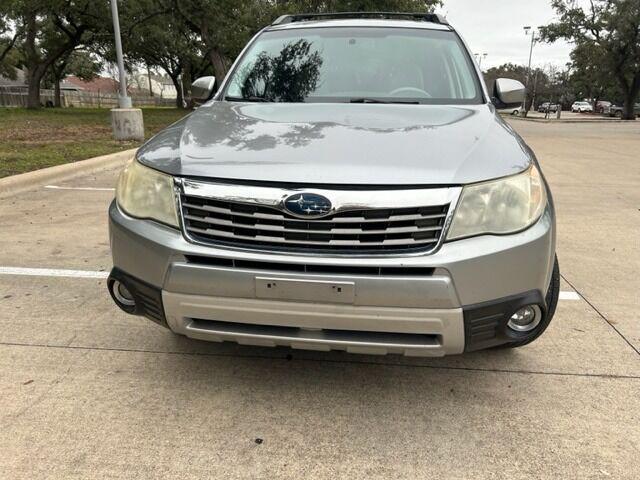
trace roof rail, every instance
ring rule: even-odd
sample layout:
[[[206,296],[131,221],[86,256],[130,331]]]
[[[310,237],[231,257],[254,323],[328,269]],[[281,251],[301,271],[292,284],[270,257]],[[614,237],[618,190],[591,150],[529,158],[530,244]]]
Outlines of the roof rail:
[[[436,23],[444,25],[450,25],[443,15],[434,13],[391,12],[338,12],[336,13],[316,13],[296,14],[282,15],[275,20],[272,25],[279,25],[291,23],[317,20],[324,19],[347,19],[370,18],[376,18],[389,19],[400,18]]]

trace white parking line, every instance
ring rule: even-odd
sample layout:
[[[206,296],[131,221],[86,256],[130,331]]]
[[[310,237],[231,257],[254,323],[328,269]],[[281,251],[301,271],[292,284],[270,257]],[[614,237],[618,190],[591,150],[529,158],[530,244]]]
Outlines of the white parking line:
[[[57,269],[33,268],[7,267],[0,267],[0,275],[38,276],[55,277],[60,277],[102,279],[108,277],[109,272],[99,271],[89,271],[79,270]],[[559,295],[559,300],[581,300],[581,297],[574,291],[561,291]]]
[[[34,268],[6,267],[0,267],[0,275],[38,276],[55,277],[85,278],[100,279],[107,278],[109,273],[102,271],[90,271],[78,270],[56,269]]]
[[[69,187],[50,185],[48,185],[43,188],[49,189],[60,190],[67,190],[90,191],[115,191],[115,188],[109,188],[87,187]]]
[[[562,300],[581,300],[581,297],[577,292],[573,291],[561,291],[559,295],[559,299]]]

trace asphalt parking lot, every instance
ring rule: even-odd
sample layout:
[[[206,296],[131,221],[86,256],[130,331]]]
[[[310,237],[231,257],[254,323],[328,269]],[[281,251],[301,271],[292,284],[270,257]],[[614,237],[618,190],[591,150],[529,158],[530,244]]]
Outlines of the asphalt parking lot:
[[[117,171],[88,175],[0,201],[0,478],[508,478],[637,478],[640,467],[640,285],[640,122],[618,123],[559,124],[512,121],[513,125],[536,151],[552,187],[558,214],[558,244],[563,296],[548,332],[534,344],[515,351],[497,350],[440,359],[360,356],[337,352],[321,353],[202,343],[178,337],[144,319],[121,314],[107,294],[104,277],[110,268],[106,213]]]

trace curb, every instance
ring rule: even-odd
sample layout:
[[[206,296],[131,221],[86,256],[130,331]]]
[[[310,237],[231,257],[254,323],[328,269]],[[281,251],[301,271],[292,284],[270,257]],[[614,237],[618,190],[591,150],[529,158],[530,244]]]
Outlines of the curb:
[[[92,172],[105,170],[120,166],[124,166],[124,163],[133,156],[137,149],[129,149],[124,151],[61,165],[59,165],[3,178],[0,178],[0,198],[8,197],[44,186],[54,180],[57,182],[68,180],[75,177]]]

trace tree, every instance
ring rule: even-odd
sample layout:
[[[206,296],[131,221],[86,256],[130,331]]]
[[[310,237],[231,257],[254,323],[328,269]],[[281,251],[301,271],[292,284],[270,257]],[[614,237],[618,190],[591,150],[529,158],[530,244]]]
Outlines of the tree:
[[[246,98],[256,97],[272,101],[300,102],[312,91],[316,89],[320,74],[320,68],[323,62],[321,55],[316,51],[312,51],[311,42],[301,39],[285,46],[277,56],[271,56],[264,52],[259,55],[254,64],[247,66],[247,70],[239,74],[244,79],[241,86],[242,96]]]
[[[123,38],[125,52],[130,64],[142,64],[146,67],[161,68],[171,80],[177,91],[176,104],[178,108],[184,108],[183,90],[180,83],[182,75],[187,67],[198,63],[197,58],[204,56],[203,47],[201,41],[186,25],[182,17],[173,14],[171,10],[153,0],[126,3],[123,12],[125,34]]]
[[[240,2],[233,0],[161,0],[171,2],[174,12],[181,17],[187,27],[203,41],[204,52],[211,64],[216,78],[220,81],[224,78],[231,63],[231,59],[235,58],[243,46],[264,24],[268,23],[273,6],[270,2],[262,0],[247,0]]]
[[[419,11],[426,12],[441,4],[441,0],[268,0],[244,0],[240,3],[236,0],[159,0],[166,5],[171,4],[176,13],[182,17],[189,28],[202,39],[206,54],[210,61],[216,78],[220,80],[225,76],[232,61],[251,37],[263,27],[271,22],[280,15],[287,13],[358,11]]]
[[[85,50],[75,50],[61,57],[51,64],[49,71],[54,88],[54,107],[61,107],[61,97],[60,84],[67,75],[73,75],[87,81],[91,80],[98,76],[103,67],[103,63],[97,59],[89,52]]]
[[[492,67],[483,73],[487,86],[491,92],[496,78],[508,78],[517,80],[524,84],[526,82],[527,72],[527,67],[510,63],[506,63],[497,67]]]
[[[624,98],[624,108],[623,119],[634,119],[634,105],[640,91],[640,0],[591,0],[590,5],[586,10],[580,7],[573,0],[552,0],[551,4],[559,16],[559,21],[541,28],[542,39],[552,42],[561,38],[573,41],[578,49],[583,50],[577,54],[582,56],[586,52],[600,61],[598,67],[604,75],[609,75],[617,81]]]
[[[594,49],[592,45],[588,44],[582,44],[575,47],[571,54],[571,72],[569,80],[572,89],[575,94],[575,99],[580,100],[591,99],[595,111],[597,102],[605,98],[612,99],[619,98],[621,95],[619,86],[615,78],[608,72],[602,69],[602,64],[607,61],[602,56],[602,49]]]
[[[527,67],[510,63],[506,63],[497,67],[493,67],[484,72],[485,81],[490,92],[492,92],[495,80],[499,78],[507,78],[517,80],[524,84],[527,84]],[[535,94],[528,95],[526,109],[528,111],[532,107],[536,97],[544,90],[544,85],[546,84],[547,78],[543,71],[539,69],[535,69],[531,71],[529,79],[529,90]]]
[[[17,46],[21,52],[21,65],[27,69],[28,94],[27,103],[28,108],[40,108],[40,89],[41,83],[47,72],[56,61],[69,55],[79,47],[88,45],[105,33],[110,22],[104,21],[109,18],[107,0],[80,0],[76,1],[62,0],[14,0],[13,14],[17,28],[21,30],[21,40]]]
[[[13,0],[6,0],[7,3],[3,6],[4,10],[0,12],[0,74],[11,78],[15,78],[15,71],[13,67],[17,63],[16,44],[22,35],[23,29],[15,23],[13,16],[15,6]]]

